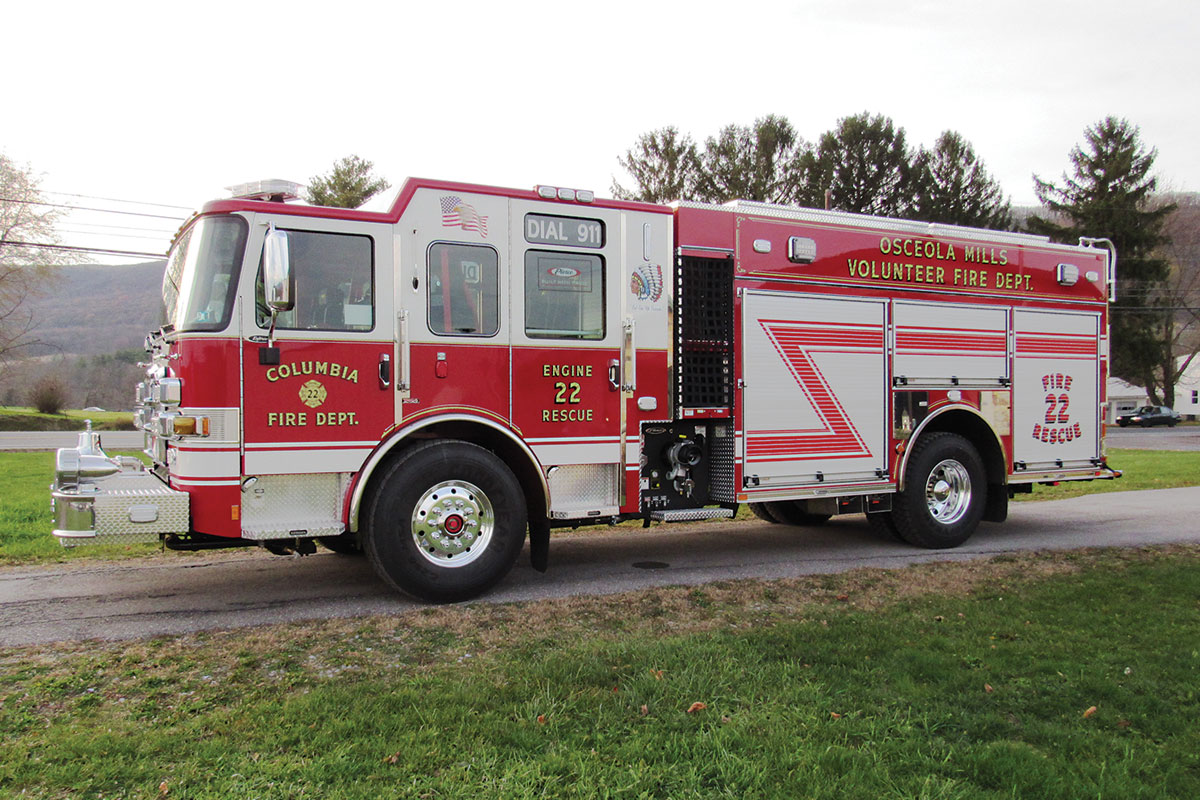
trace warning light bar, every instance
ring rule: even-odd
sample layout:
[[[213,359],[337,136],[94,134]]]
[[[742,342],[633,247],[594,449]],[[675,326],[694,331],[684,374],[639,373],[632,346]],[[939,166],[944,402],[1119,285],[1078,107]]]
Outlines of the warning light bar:
[[[582,190],[544,185],[536,185],[535,191],[539,197],[549,200],[560,200],[568,202],[591,203],[595,200],[594,192],[589,190]]]

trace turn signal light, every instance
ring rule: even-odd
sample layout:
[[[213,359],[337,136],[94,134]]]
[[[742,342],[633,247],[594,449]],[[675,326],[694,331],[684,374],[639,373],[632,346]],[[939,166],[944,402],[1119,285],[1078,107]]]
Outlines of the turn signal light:
[[[210,430],[210,422],[208,417],[198,417],[178,416],[173,419],[173,431],[175,435],[203,436],[205,437],[209,436]]]

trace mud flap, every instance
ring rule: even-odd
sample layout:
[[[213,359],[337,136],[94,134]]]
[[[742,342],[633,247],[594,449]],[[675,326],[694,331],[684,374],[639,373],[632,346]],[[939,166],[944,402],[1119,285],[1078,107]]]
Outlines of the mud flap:
[[[548,519],[531,517],[529,524],[530,561],[532,567],[539,572],[546,572],[548,564],[548,555],[550,536],[550,527]]]
[[[988,484],[987,488],[988,492],[985,507],[982,518],[984,521],[1000,523],[1006,521],[1008,510],[1008,487],[1000,484]]]

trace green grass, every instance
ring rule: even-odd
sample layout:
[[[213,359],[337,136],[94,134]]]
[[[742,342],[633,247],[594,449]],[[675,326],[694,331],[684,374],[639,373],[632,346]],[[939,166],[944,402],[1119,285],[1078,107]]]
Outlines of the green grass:
[[[53,431],[58,430],[71,431],[84,429],[84,420],[91,419],[95,430],[134,430],[131,412],[87,412],[80,410],[66,410],[56,415],[43,414],[29,407],[0,407],[0,431]]]
[[[1113,480],[1063,482],[1056,486],[1036,486],[1033,494],[1017,494],[1015,500],[1040,500],[1059,499],[1093,493],[1170,488],[1200,485],[1200,452],[1185,452],[1127,449],[1109,449],[1108,454],[1108,466],[1123,472],[1123,477]]]
[[[871,570],[791,581],[741,582],[515,605],[437,608],[384,617],[299,624],[118,644],[91,643],[0,651],[0,786],[25,797],[218,798],[523,798],[527,797],[736,798],[1192,798],[1200,796],[1200,548],[1018,556],[968,564],[932,564],[896,571]]]

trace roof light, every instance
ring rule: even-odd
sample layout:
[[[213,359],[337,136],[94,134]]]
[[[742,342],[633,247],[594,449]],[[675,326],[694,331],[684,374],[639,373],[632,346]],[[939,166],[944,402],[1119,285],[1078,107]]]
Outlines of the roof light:
[[[535,190],[536,194],[541,198],[549,200],[560,200],[568,202],[592,203],[596,197],[592,190],[579,190],[563,187],[557,187],[546,185],[536,185]]]
[[[298,199],[302,190],[302,185],[294,182],[278,179],[268,179],[229,186],[225,188],[231,192],[234,198],[243,199],[266,200],[276,202],[283,202]]]

